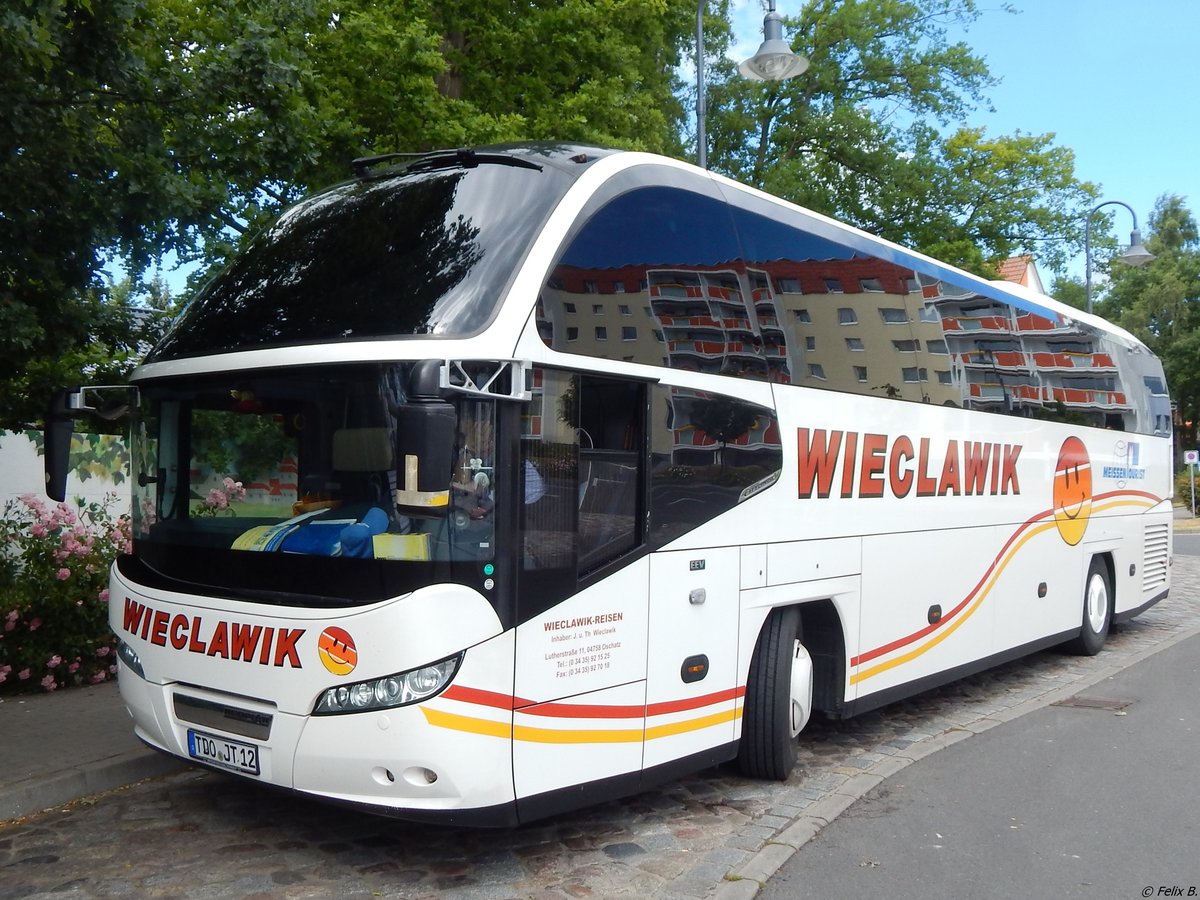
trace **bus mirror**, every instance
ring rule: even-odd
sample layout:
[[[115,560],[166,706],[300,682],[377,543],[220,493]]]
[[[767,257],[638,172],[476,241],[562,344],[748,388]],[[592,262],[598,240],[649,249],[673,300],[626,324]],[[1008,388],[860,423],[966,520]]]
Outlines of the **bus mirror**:
[[[71,440],[77,417],[85,413],[107,421],[113,421],[127,417],[137,397],[136,388],[126,385],[97,385],[93,386],[78,386],[57,391],[52,397],[46,417],[44,433],[45,478],[47,496],[59,502],[65,501],[65,497]]]
[[[396,464],[397,468],[397,487],[395,498],[398,511],[406,515],[427,516],[444,513],[448,509],[450,497],[449,485],[452,473],[457,417],[454,405],[442,401],[411,402],[396,410],[397,428]]]
[[[47,413],[44,432],[44,454],[46,494],[52,499],[62,503],[65,499],[71,440],[75,424],[75,413],[82,401],[82,390],[78,388],[60,390],[54,393]]]

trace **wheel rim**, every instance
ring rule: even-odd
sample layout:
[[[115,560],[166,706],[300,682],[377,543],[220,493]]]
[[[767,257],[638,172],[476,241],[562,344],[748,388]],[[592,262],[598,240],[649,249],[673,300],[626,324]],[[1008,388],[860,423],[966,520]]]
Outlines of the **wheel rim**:
[[[1086,616],[1089,627],[1093,633],[1100,634],[1104,630],[1108,615],[1108,595],[1107,588],[1104,578],[1099,574],[1094,574],[1089,581],[1086,599]]]

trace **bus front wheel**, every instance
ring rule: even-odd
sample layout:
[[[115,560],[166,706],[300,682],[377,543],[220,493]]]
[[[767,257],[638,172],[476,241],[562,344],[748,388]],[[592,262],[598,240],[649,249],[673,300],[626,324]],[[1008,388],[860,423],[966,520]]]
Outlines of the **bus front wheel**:
[[[764,625],[755,647],[748,675],[738,756],[738,768],[747,776],[785,781],[794,766],[797,752],[796,739],[811,713],[812,681],[812,661],[801,641],[801,619],[798,607],[773,609]]]
[[[1101,557],[1094,557],[1091,562],[1085,582],[1081,628],[1079,636],[1066,645],[1070,651],[1079,655],[1094,656],[1103,648],[1110,627],[1112,612],[1112,591],[1111,580],[1107,566]]]

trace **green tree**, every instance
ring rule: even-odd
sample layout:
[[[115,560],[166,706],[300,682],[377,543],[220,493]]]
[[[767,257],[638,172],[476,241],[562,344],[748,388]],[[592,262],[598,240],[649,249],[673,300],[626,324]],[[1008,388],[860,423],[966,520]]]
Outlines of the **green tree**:
[[[1013,135],[988,138],[982,129],[961,128],[946,139],[930,135],[927,151],[907,162],[914,175],[898,204],[907,204],[908,218],[896,221],[893,207],[892,224],[880,223],[888,237],[917,247],[936,257],[979,271],[976,253],[989,263],[1027,252],[1049,270],[1060,271],[1083,242],[1083,211],[1096,201],[1098,186],[1078,181],[1074,174],[1074,151],[1053,145],[1053,135]]]
[[[135,292],[133,279],[127,277],[115,284],[86,288],[76,300],[74,315],[90,324],[86,340],[52,343],[50,352],[31,356],[24,367],[10,376],[5,389],[12,392],[3,405],[13,430],[38,419],[56,388],[79,383],[116,385],[125,383],[130,372],[164,332],[173,312],[173,302],[162,279],[154,279],[143,290]],[[89,422],[89,431],[121,433],[125,427],[123,422],[106,423],[98,419]]]
[[[307,180],[310,187],[345,177],[347,161],[358,155],[523,140],[591,142],[677,154],[683,109],[676,96],[680,85],[674,72],[688,38],[695,7],[691,0],[528,0],[519,4],[472,0],[451,4],[421,0],[328,2],[331,26],[313,36],[311,57],[325,128],[316,166]]]
[[[1050,296],[1076,309],[1087,310],[1085,286],[1082,280],[1061,275],[1054,278],[1049,291]]]
[[[0,357],[0,426],[13,428],[38,418],[45,403],[41,375],[61,372],[72,359],[79,363],[74,379],[90,374],[96,350],[107,342],[108,332],[126,324],[117,342],[136,345],[140,337],[125,298],[114,296],[101,272],[115,258],[132,266],[136,294],[147,266],[167,250],[194,254],[199,246],[254,218],[265,191],[274,205],[281,198],[272,190],[313,153],[302,126],[311,119],[297,59],[314,6],[306,0],[287,0],[265,5],[229,0],[215,0],[200,7],[174,0],[27,0],[0,11],[0,90],[7,104],[0,126]]]
[[[675,68],[689,37],[693,0],[553,0],[433,2],[429,0],[127,0],[23,0],[0,11],[0,89],[7,105],[0,132],[0,426],[18,427],[39,417],[44,400],[28,393],[41,381],[21,375],[31,368],[61,370],[60,362],[92,345],[101,305],[114,301],[100,271],[117,258],[132,268],[136,290],[142,275],[164,252],[202,263],[196,281],[235,250],[243,236],[304,192],[348,176],[350,159],[365,154],[522,139],[591,141],[677,153],[681,115]]]
[[[1156,258],[1138,269],[1113,263],[1109,271],[1109,280],[1096,306],[1097,312],[1121,325],[1142,339],[1162,360],[1171,392],[1183,424],[1178,436],[1184,447],[1196,447],[1198,418],[1200,414],[1200,229],[1182,197],[1168,193],[1159,198],[1150,216],[1146,245]]]
[[[80,5],[46,0],[37,3],[9,4],[0,13],[0,91],[5,100],[5,114],[0,119],[0,386],[0,402],[9,407],[0,418],[0,426],[19,427],[27,417],[12,417],[11,398],[23,393],[18,382],[32,360],[50,360],[57,355],[86,347],[92,300],[83,290],[95,283],[100,261],[99,247],[113,243],[121,226],[124,198],[113,183],[122,149],[100,109],[125,93],[137,76],[138,62],[131,37],[141,26],[139,4],[130,0],[114,0],[91,12]]]
[[[1025,251],[1055,270],[1083,241],[1083,210],[1092,202],[1097,189],[1076,179],[1072,152],[1053,146],[1053,135],[986,136],[983,130],[952,126],[981,104],[994,81],[985,64],[964,42],[951,42],[947,29],[972,25],[980,14],[975,0],[813,0],[785,24],[795,49],[810,58],[811,66],[801,77],[778,83],[749,82],[733,77],[729,63],[720,66],[712,93],[712,167],[771,192],[980,273],[994,275],[994,262]]]

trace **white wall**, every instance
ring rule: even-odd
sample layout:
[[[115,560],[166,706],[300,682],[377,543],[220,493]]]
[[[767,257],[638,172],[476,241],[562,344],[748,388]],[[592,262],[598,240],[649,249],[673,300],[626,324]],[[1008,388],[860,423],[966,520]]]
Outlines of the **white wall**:
[[[101,453],[72,454],[73,469],[68,474],[66,497],[70,501],[80,496],[87,502],[107,502],[113,516],[128,513],[130,508],[130,494],[127,465],[112,461],[116,453],[124,449],[123,441],[116,436],[100,436]],[[0,431],[0,509],[11,499],[31,493],[45,499],[44,459],[36,442],[23,432]]]

